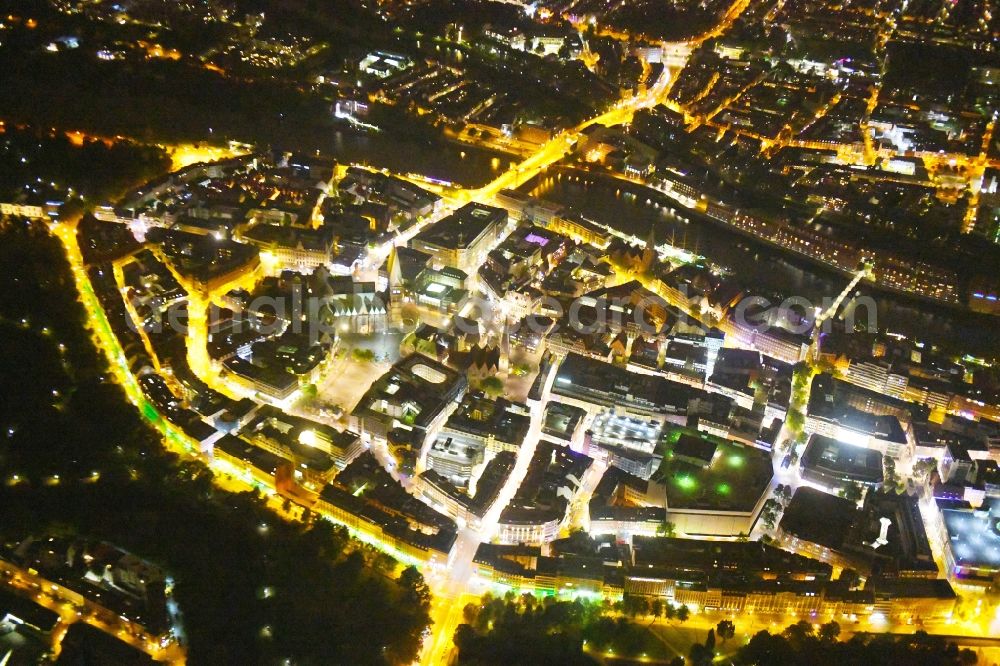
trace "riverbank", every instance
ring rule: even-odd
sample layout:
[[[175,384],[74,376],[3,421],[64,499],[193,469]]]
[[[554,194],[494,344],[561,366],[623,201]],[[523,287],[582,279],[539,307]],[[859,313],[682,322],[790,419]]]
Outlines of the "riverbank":
[[[657,242],[666,241],[729,269],[735,283],[753,293],[763,295],[799,296],[819,302],[840,292],[847,283],[845,274],[829,265],[773,245],[682,206],[660,191],[632,181],[561,165],[529,182],[520,189],[535,196],[568,206],[598,222],[640,238],[646,238],[652,228]],[[869,281],[858,286],[859,294],[873,296],[877,306],[874,324],[879,328],[925,341],[961,353],[970,353],[990,357],[1000,354],[1000,341],[991,333],[997,322],[995,317],[881,288]]]

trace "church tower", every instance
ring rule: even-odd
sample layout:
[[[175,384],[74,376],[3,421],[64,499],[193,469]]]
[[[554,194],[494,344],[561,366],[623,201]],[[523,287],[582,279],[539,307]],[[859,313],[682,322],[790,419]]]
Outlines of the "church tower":
[[[647,271],[654,266],[657,258],[655,231],[655,226],[651,225],[642,256],[642,267],[644,271]]]

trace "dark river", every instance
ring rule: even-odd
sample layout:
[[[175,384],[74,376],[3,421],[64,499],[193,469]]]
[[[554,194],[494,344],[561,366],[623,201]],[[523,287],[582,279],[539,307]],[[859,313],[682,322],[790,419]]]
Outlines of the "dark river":
[[[665,241],[704,256],[711,262],[732,270],[731,278],[749,291],[772,299],[800,295],[819,304],[825,296],[834,297],[848,284],[849,278],[814,265],[803,259],[794,258],[680,209],[675,214],[670,212],[669,202],[643,189],[603,177],[567,171],[552,170],[524,185],[522,191],[569,206],[597,221],[644,239],[653,227],[657,243]],[[898,295],[862,288],[860,294],[871,296],[877,304],[877,327],[962,353],[990,356],[1000,354],[1000,319],[932,304]]]
[[[441,140],[426,142],[385,132],[359,132],[345,126],[332,131],[329,137],[315,142],[322,151],[345,163],[358,163],[402,173],[416,173],[470,187],[478,186],[490,181],[509,166],[512,158],[473,147],[455,144]]]
[[[773,299],[799,295],[820,304],[823,298],[836,296],[847,284],[848,278],[735,233],[682,209],[672,214],[669,200],[656,198],[656,194],[609,178],[553,169],[523,186],[521,190],[571,207],[597,221],[645,239],[652,226],[657,242],[668,242],[706,257],[711,262],[731,270],[731,278],[749,291]],[[413,172],[475,188],[487,182],[509,166],[513,157],[443,141],[426,142],[388,132],[362,133],[344,125],[315,143],[340,161],[384,167],[397,172]],[[958,352],[986,356],[1000,355],[1000,318],[966,312],[898,295],[861,288],[861,294],[871,296],[877,304],[876,326]]]

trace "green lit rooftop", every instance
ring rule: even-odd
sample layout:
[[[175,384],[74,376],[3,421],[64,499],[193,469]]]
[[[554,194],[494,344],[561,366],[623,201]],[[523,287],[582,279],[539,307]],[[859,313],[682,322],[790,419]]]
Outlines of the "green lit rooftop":
[[[773,474],[772,460],[765,451],[680,428],[665,433],[661,443],[663,461],[654,478],[665,484],[669,508],[729,511],[751,511],[767,490]],[[716,446],[710,462],[704,466],[696,464],[687,456],[674,454],[682,435],[689,444],[692,436],[705,440],[707,450],[711,451],[711,443]]]

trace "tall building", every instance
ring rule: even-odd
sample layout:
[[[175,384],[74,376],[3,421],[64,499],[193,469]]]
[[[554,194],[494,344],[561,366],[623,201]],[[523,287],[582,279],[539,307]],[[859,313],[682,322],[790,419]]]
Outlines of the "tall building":
[[[410,242],[411,248],[431,255],[436,264],[457,268],[470,274],[475,271],[499,236],[500,230],[507,222],[507,210],[470,202],[455,212],[420,232]]]

